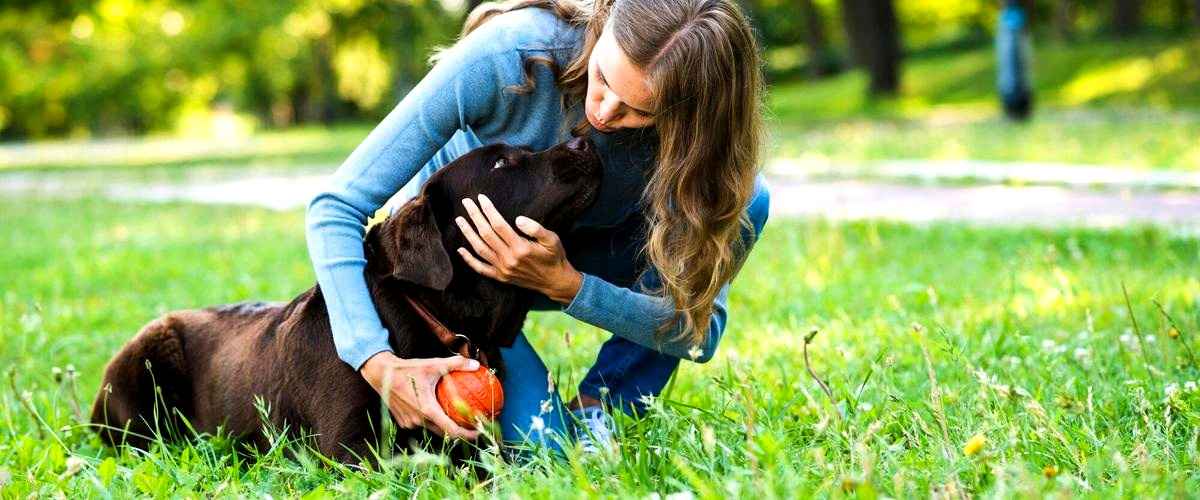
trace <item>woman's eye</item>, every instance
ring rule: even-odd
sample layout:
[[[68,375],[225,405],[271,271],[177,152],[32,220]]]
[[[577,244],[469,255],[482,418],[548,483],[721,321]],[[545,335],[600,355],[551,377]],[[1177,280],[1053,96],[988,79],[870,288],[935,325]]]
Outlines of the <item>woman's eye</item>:
[[[493,166],[493,169],[498,169],[503,168],[506,166],[506,162],[504,158],[498,158]]]

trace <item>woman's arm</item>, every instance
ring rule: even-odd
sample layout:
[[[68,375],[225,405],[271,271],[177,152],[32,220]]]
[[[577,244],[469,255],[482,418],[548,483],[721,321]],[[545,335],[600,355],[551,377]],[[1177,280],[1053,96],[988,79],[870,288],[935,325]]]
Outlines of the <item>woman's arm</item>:
[[[711,359],[722,336],[728,317],[727,306],[729,282],[723,286],[714,301],[707,336],[699,346],[678,335],[682,327],[682,320],[676,320],[672,327],[662,335],[657,334],[658,328],[664,321],[670,321],[675,314],[673,303],[667,298],[643,293],[661,286],[657,272],[651,269],[631,288],[620,287],[593,275],[584,274],[582,286],[564,311],[571,316],[644,346],[666,354],[703,363]],[[768,217],[769,194],[760,177],[750,205],[747,210],[753,234],[747,231],[742,234],[748,253],[761,233]]]
[[[498,213],[487,198],[481,195],[478,200],[464,199],[463,204],[470,218],[458,217],[456,221],[478,258],[463,247],[457,252],[472,269],[487,277],[540,292],[553,300],[567,305],[563,310],[571,316],[652,349],[684,359],[705,362],[711,358],[724,329],[727,316],[726,306],[729,284],[723,286],[715,298],[706,339],[698,345],[678,335],[683,326],[678,318],[665,335],[658,335],[659,326],[676,317],[674,306],[670,300],[647,293],[661,286],[659,275],[652,268],[631,288],[619,287],[596,276],[578,272],[570,265],[558,236],[536,222],[520,216],[515,222],[524,235],[518,234]],[[766,223],[769,205],[769,193],[760,177],[747,213],[752,226],[741,235],[748,253]]]
[[[502,65],[505,44],[497,30],[484,27],[457,43],[403,99],[352,153],[330,178],[327,190],[316,195],[308,206],[306,217],[306,236],[310,257],[327,306],[335,344],[339,357],[357,370],[376,353],[390,351],[388,336],[372,303],[364,276],[365,260],[363,242],[366,221],[402,186],[459,130],[485,122],[494,114],[505,113],[501,89],[507,84]]]

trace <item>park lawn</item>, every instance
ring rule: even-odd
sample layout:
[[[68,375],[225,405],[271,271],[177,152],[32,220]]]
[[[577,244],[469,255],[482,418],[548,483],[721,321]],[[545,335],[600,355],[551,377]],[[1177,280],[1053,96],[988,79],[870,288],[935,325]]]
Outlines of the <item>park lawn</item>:
[[[888,99],[869,99],[865,74],[855,70],[820,81],[780,82],[771,87],[769,100],[775,155],[839,162],[854,162],[901,158],[924,159],[958,159],[1106,164],[1149,168],[1200,169],[1200,72],[1200,67],[1189,61],[1200,60],[1200,41],[1193,37],[1181,38],[1152,37],[1122,41],[1098,40],[1068,44],[1038,43],[1034,64],[1036,115],[1026,124],[1014,124],[1001,119],[995,89],[995,63],[991,46],[960,51],[913,55],[905,62],[901,95]]]
[[[977,228],[959,225],[912,226],[892,223],[837,223],[772,219],[732,292],[729,330],[716,359],[705,365],[687,363],[643,421],[625,420],[619,456],[536,457],[523,465],[505,465],[489,446],[481,463],[493,476],[485,482],[428,454],[401,456],[375,472],[323,468],[315,455],[289,439],[257,458],[238,459],[227,437],[207,437],[143,452],[104,449],[73,413],[73,400],[86,412],[106,359],[145,322],[168,310],[250,299],[286,300],[313,284],[303,241],[303,214],[236,207],[10,199],[0,202],[4,264],[0,268],[0,366],[6,367],[0,390],[0,496],[229,496],[329,498],[385,492],[393,496],[452,497],[481,494],[538,498],[593,496],[623,497],[689,491],[700,497],[791,498],[811,492],[909,497],[941,492],[1033,497],[1058,492],[1098,497],[1183,496],[1200,488],[1200,394],[1191,382],[1200,377],[1192,351],[1200,322],[1200,241],[1150,227],[1116,231]],[[604,335],[558,314],[533,315],[528,332],[567,392],[580,377]],[[832,387],[833,403],[806,372],[801,349],[812,326],[820,330],[811,347],[812,368]],[[1154,301],[1173,316],[1183,335],[1173,338]],[[1128,315],[1121,289],[1126,283],[1137,323]],[[70,365],[78,374],[77,384],[61,371]]]

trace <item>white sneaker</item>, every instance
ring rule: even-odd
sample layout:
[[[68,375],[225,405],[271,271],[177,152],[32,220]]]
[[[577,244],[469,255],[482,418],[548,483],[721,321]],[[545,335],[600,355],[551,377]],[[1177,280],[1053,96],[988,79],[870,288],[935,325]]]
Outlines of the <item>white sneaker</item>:
[[[599,406],[591,406],[580,409],[570,410],[575,422],[573,428],[576,440],[585,453],[594,454],[612,451],[615,447],[615,420]]]

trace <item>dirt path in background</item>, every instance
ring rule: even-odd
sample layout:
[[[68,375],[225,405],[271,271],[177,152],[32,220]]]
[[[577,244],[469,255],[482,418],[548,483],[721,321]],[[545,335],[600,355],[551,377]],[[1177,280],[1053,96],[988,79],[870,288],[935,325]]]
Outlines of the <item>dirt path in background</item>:
[[[861,180],[825,180],[795,176],[770,175],[771,216],[812,216],[840,220],[883,219],[918,223],[954,221],[993,225],[1011,225],[1115,227],[1136,224],[1157,224],[1194,232],[1200,228],[1200,191],[1193,189],[1180,190],[1116,188],[1097,190],[1081,186],[945,185],[917,185],[883,179]],[[164,202],[169,201],[254,205],[282,211],[300,208],[325,184],[325,176],[336,167],[315,165],[310,167],[261,168],[249,171],[237,168],[189,169],[159,175],[98,173],[93,175],[65,172],[0,174],[0,195],[71,196],[96,195],[116,200]]]
[[[1138,224],[1155,224],[1193,230],[1200,229],[1200,194],[1195,191],[1097,190],[1051,186],[1018,186],[996,185],[968,186],[925,186],[853,180],[831,181],[813,181],[773,178],[771,213],[792,216],[819,216],[837,220],[883,219],[918,223],[954,221],[993,225],[1010,225],[1114,227]]]

